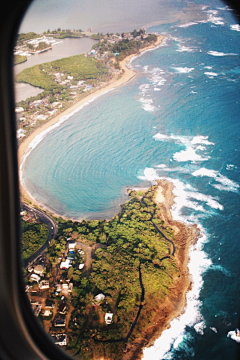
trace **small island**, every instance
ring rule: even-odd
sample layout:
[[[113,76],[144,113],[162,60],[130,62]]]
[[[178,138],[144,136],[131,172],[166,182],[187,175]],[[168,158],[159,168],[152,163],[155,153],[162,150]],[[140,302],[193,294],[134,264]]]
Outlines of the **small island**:
[[[188,250],[190,245],[197,240],[198,230],[196,226],[189,226],[172,220],[170,209],[174,201],[172,193],[172,184],[164,179],[147,189],[128,189],[129,199],[122,207],[121,212],[108,221],[98,220],[75,222],[58,218],[58,234],[35,267],[29,266],[25,276],[27,293],[31,304],[35,304],[37,295],[40,310],[38,314],[47,332],[54,338],[55,342],[80,359],[141,359],[143,348],[150,345],[168,327],[171,320],[183,312],[190,283],[188,272]],[[40,265],[44,269],[41,274],[42,280],[38,273]],[[51,301],[52,308],[46,312]],[[58,337],[65,340],[59,342]]]

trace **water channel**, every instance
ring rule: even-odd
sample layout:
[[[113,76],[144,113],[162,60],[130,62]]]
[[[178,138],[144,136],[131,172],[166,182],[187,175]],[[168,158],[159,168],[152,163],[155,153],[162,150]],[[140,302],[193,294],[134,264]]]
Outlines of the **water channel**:
[[[25,62],[14,66],[14,73],[15,75],[22,71],[23,69],[39,64],[52,61],[66,57],[68,57],[91,51],[92,46],[98,41],[85,37],[83,38],[67,38],[60,40],[57,44],[52,46],[52,49],[42,53],[29,56]],[[20,83],[15,83],[15,92],[16,102],[23,100],[25,100],[29,97],[34,96],[42,92],[43,90],[37,87],[34,87],[28,84]]]

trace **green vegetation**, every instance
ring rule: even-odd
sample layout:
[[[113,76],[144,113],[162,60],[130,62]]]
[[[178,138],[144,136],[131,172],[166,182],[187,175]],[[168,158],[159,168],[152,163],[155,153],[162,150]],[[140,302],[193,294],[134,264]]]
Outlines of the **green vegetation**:
[[[21,63],[27,61],[27,57],[25,56],[19,55],[15,55],[14,58],[14,65],[20,64]]]
[[[157,36],[155,34],[151,34],[144,38],[141,35],[141,40],[137,40],[133,39],[132,40],[124,39],[115,44],[112,48],[112,52],[115,53],[119,53],[118,58],[118,60],[123,60],[126,56],[137,53],[140,49],[145,47],[152,43],[153,43],[157,40]],[[135,37],[140,35],[140,32],[137,32],[135,29],[133,33],[134,38]]]
[[[37,34],[33,32],[30,32],[26,33],[22,33],[18,35],[17,40],[18,45],[21,45],[23,42],[34,39],[39,37],[39,34]]]
[[[50,91],[57,92],[57,90],[61,91],[64,87],[56,83],[53,73],[59,72],[63,73],[67,76],[72,76],[76,81],[83,80],[92,80],[97,79],[99,80],[104,77],[108,74],[108,70],[106,66],[102,63],[97,61],[91,57],[86,57],[83,54],[79,55],[73,56],[61,59],[24,69],[23,71],[16,75],[16,82],[24,82],[44,89]]]
[[[44,35],[53,37],[61,39],[68,38],[76,38],[83,37],[83,32],[81,29],[77,30],[71,30],[69,29],[63,30],[60,28],[50,31],[49,29],[47,32],[44,32]]]
[[[42,88],[46,90],[50,90],[51,89],[56,85],[52,77],[43,72],[40,65],[35,65],[35,66],[28,68],[24,69],[23,71],[16,75],[16,80],[17,82],[21,82],[28,83],[34,86]]]
[[[35,251],[45,243],[48,237],[48,228],[46,224],[42,223],[41,224],[25,222],[26,221],[21,221],[22,231],[22,259],[25,260],[29,258]]]
[[[68,275],[74,281],[74,287],[72,303],[74,309],[72,316],[77,324],[70,323],[71,332],[69,350],[72,354],[78,350],[80,359],[87,359],[102,356],[113,359],[121,359],[123,355],[124,340],[127,335],[136,316],[141,302],[141,288],[139,280],[139,265],[141,266],[142,280],[145,291],[144,305],[135,328],[129,340],[131,342],[141,335],[142,331],[150,325],[158,307],[168,294],[179,274],[175,259],[171,257],[172,245],[157,232],[150,220],[150,210],[153,215],[153,220],[161,231],[166,232],[164,223],[159,217],[157,206],[154,201],[154,187],[146,194],[145,201],[148,207],[141,202],[142,192],[131,192],[129,201],[122,208],[122,212],[109,221],[102,221],[96,220],[90,221],[84,220],[80,222],[64,221],[60,217],[58,239],[62,241],[72,234],[77,234],[78,240],[91,246],[98,243],[98,247],[94,254],[91,272],[80,272],[74,264]],[[93,305],[93,297],[102,292],[106,298],[99,304]],[[106,326],[104,318],[107,311],[114,314],[112,324]],[[172,240],[174,240],[174,235],[172,229],[166,229]],[[165,255],[170,258],[160,261]],[[54,263],[60,254],[56,253]]]

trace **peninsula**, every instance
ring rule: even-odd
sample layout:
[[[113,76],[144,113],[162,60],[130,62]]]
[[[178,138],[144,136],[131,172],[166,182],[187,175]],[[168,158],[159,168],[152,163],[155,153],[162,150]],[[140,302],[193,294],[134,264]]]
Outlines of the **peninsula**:
[[[141,359],[143,349],[153,343],[169,325],[172,319],[180,315],[184,310],[187,292],[191,285],[187,267],[189,246],[198,238],[198,230],[196,226],[189,226],[172,220],[170,209],[174,201],[172,193],[172,183],[162,179],[149,189],[128,189],[129,201],[122,205],[122,211],[107,222],[98,220],[75,222],[58,218],[58,233],[48,249],[34,267],[28,268],[26,291],[32,304],[38,299],[40,313],[39,317],[48,333],[57,339],[61,336],[65,341],[56,343],[78,358],[117,360]],[[35,274],[31,275],[32,270],[39,271],[40,261],[44,279],[35,279]],[[50,301],[52,308],[48,310]]]

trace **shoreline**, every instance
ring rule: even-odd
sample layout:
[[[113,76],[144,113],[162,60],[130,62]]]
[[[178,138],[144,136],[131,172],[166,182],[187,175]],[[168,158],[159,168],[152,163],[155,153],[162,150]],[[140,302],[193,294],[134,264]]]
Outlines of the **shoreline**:
[[[20,193],[25,199],[29,201],[34,205],[44,210],[45,209],[50,212],[53,216],[58,217],[60,216],[66,219],[70,218],[64,217],[49,209],[34,198],[31,195],[24,186],[24,182],[22,176],[22,171],[24,164],[27,157],[33,149],[28,147],[33,143],[34,139],[38,138],[38,144],[43,137],[41,137],[45,132],[49,132],[66,120],[65,117],[68,118],[70,117],[72,113],[79,111],[82,107],[93,101],[100,96],[115,89],[116,88],[125,84],[137,75],[136,71],[129,68],[128,65],[135,57],[137,57],[150,50],[154,50],[156,48],[161,44],[164,37],[159,35],[158,35],[155,43],[141,49],[138,54],[132,54],[128,56],[120,62],[120,68],[124,70],[124,72],[120,78],[110,80],[106,86],[88,95],[56,116],[45,123],[34,131],[24,140],[20,143],[18,150],[18,163],[20,175],[19,183]]]
[[[180,278],[175,281],[175,285],[171,288],[171,292],[164,301],[156,310],[156,314],[153,320],[153,324],[146,329],[141,337],[136,339],[135,343],[128,346],[128,352],[123,356],[123,360],[139,360],[144,359],[144,351],[152,347],[157,339],[159,339],[163,332],[171,327],[172,320],[180,317],[185,311],[187,303],[187,292],[191,289],[192,283],[191,275],[189,271],[188,265],[190,257],[189,250],[191,245],[197,242],[199,235],[199,230],[196,225],[190,225],[172,219],[171,209],[174,204],[174,196],[173,191],[174,187],[173,183],[166,179],[163,180],[157,180],[158,187],[155,199],[161,219],[163,219],[166,225],[174,229],[176,250],[175,257],[180,274]]]

